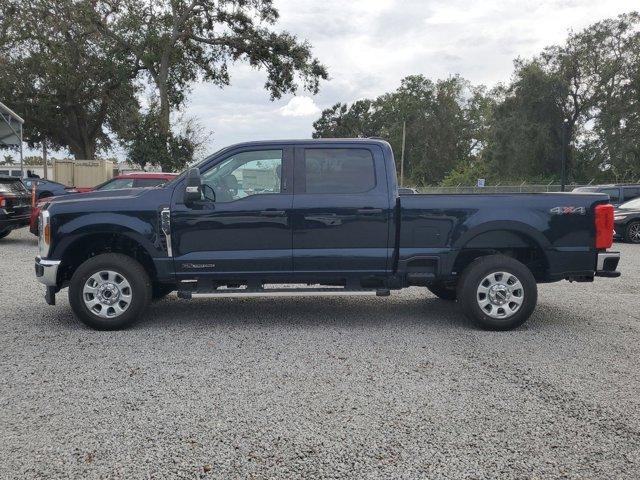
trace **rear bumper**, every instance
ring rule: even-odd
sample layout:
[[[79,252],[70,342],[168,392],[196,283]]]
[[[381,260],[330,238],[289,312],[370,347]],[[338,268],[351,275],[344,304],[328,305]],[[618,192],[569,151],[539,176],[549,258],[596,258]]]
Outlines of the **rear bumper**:
[[[61,262],[58,260],[47,260],[40,257],[36,257],[35,262],[35,267],[36,277],[39,282],[49,287],[55,287],[57,284],[57,274],[59,266]]]
[[[14,229],[29,225],[30,219],[30,212],[29,214],[17,216],[7,215],[0,214],[0,230],[4,230],[8,228]]]
[[[597,254],[597,261],[595,275],[605,277],[618,277],[622,274],[616,270],[620,259],[620,252],[602,252]]]

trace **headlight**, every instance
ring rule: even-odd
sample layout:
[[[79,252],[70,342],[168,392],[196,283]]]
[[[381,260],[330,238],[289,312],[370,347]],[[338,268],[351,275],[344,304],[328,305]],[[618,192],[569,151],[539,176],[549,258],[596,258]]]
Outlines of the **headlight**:
[[[39,253],[41,258],[46,258],[49,253],[50,246],[51,242],[51,228],[50,215],[47,210],[43,210],[40,214],[39,223],[38,230],[39,228]]]

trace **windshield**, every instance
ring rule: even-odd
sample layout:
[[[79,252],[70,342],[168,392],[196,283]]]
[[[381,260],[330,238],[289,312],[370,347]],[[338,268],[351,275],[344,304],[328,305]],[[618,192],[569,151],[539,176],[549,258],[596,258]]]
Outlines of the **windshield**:
[[[133,178],[119,178],[108,181],[95,189],[101,191],[108,190],[112,190],[121,189],[132,188],[133,184]]]
[[[0,179],[0,193],[7,193],[20,194],[27,193],[26,189],[20,180],[4,179]]]
[[[632,200],[623,204],[618,208],[622,209],[640,209],[640,197],[636,199]]]

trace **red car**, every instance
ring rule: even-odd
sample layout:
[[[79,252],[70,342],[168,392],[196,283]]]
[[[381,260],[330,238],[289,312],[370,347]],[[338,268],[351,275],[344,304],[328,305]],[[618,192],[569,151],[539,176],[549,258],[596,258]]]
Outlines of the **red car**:
[[[132,173],[122,174],[92,188],[79,188],[77,192],[84,193],[90,191],[98,191],[135,188],[155,187],[168,182],[179,174],[158,172],[153,173],[149,172],[141,172],[139,173]],[[30,221],[30,232],[37,236],[38,234],[38,220],[41,206],[52,201],[60,197],[49,197],[38,201],[32,210]]]

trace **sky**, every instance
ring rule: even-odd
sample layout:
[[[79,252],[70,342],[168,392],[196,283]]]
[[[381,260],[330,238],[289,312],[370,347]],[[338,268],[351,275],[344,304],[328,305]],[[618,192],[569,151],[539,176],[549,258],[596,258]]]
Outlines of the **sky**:
[[[513,70],[513,59],[532,57],[547,46],[562,43],[570,30],[579,31],[597,21],[640,8],[636,0],[334,0],[274,0],[281,16],[275,29],[287,31],[312,44],[314,55],[327,67],[330,79],[321,83],[320,91],[315,97],[303,91],[272,102],[264,86],[266,75],[241,63],[231,67],[231,86],[222,88],[202,82],[194,84],[181,117],[196,119],[208,141],[200,155],[204,156],[228,145],[249,140],[311,138],[312,125],[323,109],[339,102],[349,103],[362,98],[372,98],[397,88],[402,77],[420,73],[433,80],[458,74],[476,84],[491,86],[509,80]],[[124,159],[126,154],[120,147],[106,155]],[[40,152],[27,150],[26,155]]]
[[[473,83],[491,86],[510,80],[514,58],[534,56],[546,46],[563,42],[570,30],[578,31],[597,21],[639,8],[637,1],[625,0],[474,0],[275,0],[281,16],[276,29],[286,30],[312,43],[314,55],[328,68],[330,79],[321,84],[320,93],[314,96],[302,91],[273,102],[264,88],[265,74],[242,64],[231,68],[231,86],[223,89],[200,82],[193,87],[185,112],[186,117],[194,117],[211,136],[210,151],[238,142],[265,139],[310,138],[313,123],[324,109],[338,102],[351,102],[363,98],[371,98],[395,89],[405,75],[418,74],[434,79],[459,74]]]

